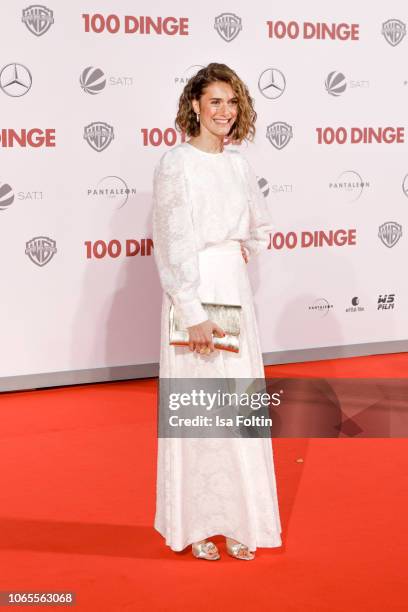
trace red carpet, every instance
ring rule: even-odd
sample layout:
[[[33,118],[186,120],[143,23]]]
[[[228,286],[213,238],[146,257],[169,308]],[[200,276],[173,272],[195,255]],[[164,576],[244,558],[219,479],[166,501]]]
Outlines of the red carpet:
[[[227,609],[294,611],[392,611],[408,609],[407,581],[408,541],[408,444],[406,439],[274,439],[273,444],[283,531],[283,548],[258,550],[255,562],[241,562],[226,556],[222,543],[222,560],[213,563],[194,560],[189,549],[177,554],[169,549],[152,526],[154,514],[156,443],[156,378],[139,381],[1,394],[1,467],[0,500],[1,516],[0,591],[76,591],[77,603],[73,610],[96,612],[147,610],[201,611]],[[390,355],[268,367],[268,376],[408,377],[408,354]]]

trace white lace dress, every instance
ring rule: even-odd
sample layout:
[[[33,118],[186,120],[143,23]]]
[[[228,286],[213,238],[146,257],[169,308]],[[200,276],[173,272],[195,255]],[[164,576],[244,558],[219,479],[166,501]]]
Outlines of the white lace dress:
[[[251,166],[241,152],[227,148],[221,153],[206,153],[187,143],[182,143],[164,153],[155,168],[153,186],[153,232],[154,254],[163,290],[161,324],[160,378],[264,378],[264,371],[252,293],[246,265],[240,250],[240,242],[244,245],[250,258],[267,247],[272,226],[268,209]],[[219,534],[233,538],[245,544],[253,551],[258,547],[276,547],[281,545],[281,530],[271,438],[158,438],[156,508],[154,527],[160,532],[171,549],[180,551],[193,542]],[[188,348],[169,346],[169,309],[172,301],[187,327],[207,320],[201,301],[242,304],[240,353],[215,350],[211,355],[201,355]]]

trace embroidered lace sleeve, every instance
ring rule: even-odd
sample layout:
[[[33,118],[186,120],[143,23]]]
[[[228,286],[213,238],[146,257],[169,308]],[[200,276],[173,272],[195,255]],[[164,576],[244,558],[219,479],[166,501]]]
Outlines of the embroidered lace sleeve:
[[[274,226],[271,219],[266,200],[259,187],[255,173],[246,158],[242,157],[244,164],[244,171],[247,182],[249,195],[250,219],[250,237],[246,240],[240,242],[248,252],[250,257],[258,253],[263,250],[267,249],[270,241],[270,234]]]
[[[154,170],[153,187],[153,210],[152,221],[154,252],[155,259],[162,287],[170,296],[183,321],[185,327],[195,325],[208,319],[197,293],[200,282],[198,259],[194,237],[194,231],[191,210],[188,199],[182,156],[179,151],[170,150],[163,155]]]

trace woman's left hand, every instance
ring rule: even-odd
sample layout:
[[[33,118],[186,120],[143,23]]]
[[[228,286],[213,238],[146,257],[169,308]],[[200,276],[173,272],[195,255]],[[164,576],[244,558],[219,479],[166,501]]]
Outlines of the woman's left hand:
[[[249,260],[247,252],[244,246],[241,243],[241,252],[243,257],[245,261],[245,263],[248,263]]]

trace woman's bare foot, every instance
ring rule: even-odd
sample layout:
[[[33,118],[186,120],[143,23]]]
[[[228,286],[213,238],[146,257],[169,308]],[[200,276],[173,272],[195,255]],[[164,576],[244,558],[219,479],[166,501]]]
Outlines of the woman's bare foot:
[[[226,546],[228,554],[238,559],[247,560],[253,560],[255,557],[254,553],[250,552],[248,547],[234,539],[226,537]]]

